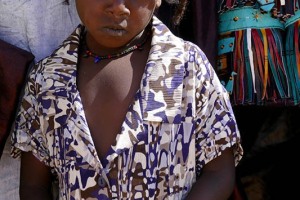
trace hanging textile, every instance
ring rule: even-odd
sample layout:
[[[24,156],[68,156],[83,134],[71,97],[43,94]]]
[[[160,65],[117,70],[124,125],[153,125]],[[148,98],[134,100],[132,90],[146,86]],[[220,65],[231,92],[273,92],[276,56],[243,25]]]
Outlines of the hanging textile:
[[[294,8],[297,5],[290,2],[283,5],[283,1],[265,0],[250,1],[244,0],[221,0],[218,2],[219,16],[218,33],[219,35],[217,72],[222,82],[230,94],[233,105],[277,105],[282,106],[291,105],[295,105],[299,103],[299,77],[295,76],[296,69],[295,65],[291,65],[291,59],[287,56],[286,48],[287,44],[284,44],[286,33],[285,21],[295,15]],[[290,57],[296,57],[298,52],[294,51]],[[296,41],[294,36],[291,40],[286,40],[288,42]],[[296,45],[293,50],[299,46],[292,42]],[[290,30],[294,34],[297,32]],[[295,79],[298,78],[298,83]]]

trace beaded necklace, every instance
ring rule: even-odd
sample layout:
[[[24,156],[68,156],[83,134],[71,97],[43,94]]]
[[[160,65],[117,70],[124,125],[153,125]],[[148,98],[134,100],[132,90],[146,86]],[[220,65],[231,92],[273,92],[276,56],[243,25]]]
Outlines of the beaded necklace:
[[[151,29],[147,29],[147,34],[141,43],[133,45],[122,51],[118,53],[105,55],[103,56],[98,55],[91,51],[88,47],[85,41],[84,43],[84,45],[85,50],[83,54],[83,57],[86,58],[93,57],[94,59],[94,63],[98,63],[103,60],[108,59],[112,59],[121,57],[134,51],[135,50],[142,50],[143,45],[147,42],[148,39],[151,34]]]

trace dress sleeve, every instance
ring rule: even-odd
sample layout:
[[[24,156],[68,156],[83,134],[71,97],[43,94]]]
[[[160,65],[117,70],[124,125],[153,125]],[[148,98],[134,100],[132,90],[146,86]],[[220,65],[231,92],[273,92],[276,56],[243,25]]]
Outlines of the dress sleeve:
[[[24,88],[23,95],[20,102],[15,120],[12,129],[12,133],[11,142],[12,140],[11,156],[15,158],[19,157],[22,151],[28,152],[31,151],[36,158],[43,162],[48,166],[50,166],[50,160],[49,151],[47,148],[47,141],[45,135],[42,130],[41,121],[42,115],[40,114],[42,111],[39,105],[37,91],[39,87],[36,76],[34,70],[31,72]]]
[[[197,64],[198,68],[196,71],[196,77],[195,81],[196,91],[195,97],[196,101],[196,123],[195,127],[196,135],[196,160],[197,174],[200,173],[203,166],[218,156],[221,155],[224,150],[228,148],[233,147],[236,166],[242,157],[243,152],[240,135],[235,117],[230,103],[229,96],[226,90],[220,82],[214,70],[204,54],[200,51]]]

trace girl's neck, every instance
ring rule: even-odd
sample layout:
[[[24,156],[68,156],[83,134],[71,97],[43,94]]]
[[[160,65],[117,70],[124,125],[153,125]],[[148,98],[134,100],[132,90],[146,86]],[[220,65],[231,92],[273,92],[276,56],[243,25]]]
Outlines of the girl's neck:
[[[148,37],[151,30],[149,27],[147,27],[137,35],[126,44],[122,46],[118,47],[110,47],[102,46],[98,43],[92,37],[89,33],[85,33],[84,35],[83,42],[84,40],[83,45],[84,49],[88,49],[89,50],[95,54],[100,56],[104,56],[110,54],[117,54],[127,50],[135,45],[139,45],[143,44]]]
[[[147,26],[144,30],[131,40],[128,44],[123,46],[119,48],[102,48],[98,46],[97,51],[93,51],[93,49],[90,49],[88,43],[87,45],[89,35],[87,33],[83,39],[83,42],[84,40],[82,47],[83,57],[88,58],[90,57],[94,59],[94,63],[97,63],[103,60],[108,59],[113,59],[122,57],[136,50],[140,50],[142,49],[144,45],[150,37],[151,33],[151,28]]]

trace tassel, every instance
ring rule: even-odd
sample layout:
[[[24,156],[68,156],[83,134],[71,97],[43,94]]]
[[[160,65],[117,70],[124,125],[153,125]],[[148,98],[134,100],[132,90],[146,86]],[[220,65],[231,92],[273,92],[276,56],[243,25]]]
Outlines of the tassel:
[[[289,84],[291,91],[292,98],[294,101],[295,105],[300,103],[300,88],[299,69],[300,65],[299,56],[299,21],[294,22],[296,23],[290,25],[290,26],[286,27],[286,42],[285,46],[286,58],[286,62],[288,67],[288,71],[289,79],[290,79]]]
[[[247,35],[252,33],[246,30],[244,30],[244,37],[243,35],[244,41],[244,48],[245,66],[245,73],[246,77],[245,88],[245,102],[249,102],[252,103],[253,101],[253,89],[255,86],[255,84],[253,84],[251,68],[250,62],[250,58],[251,54],[249,51],[248,44],[251,48],[251,41],[249,44],[248,41],[249,35]]]
[[[234,94],[235,103],[238,104],[244,104],[244,61],[242,45],[243,45],[242,40],[242,36],[243,32],[241,29],[240,31],[236,31],[236,40],[235,44],[237,44],[234,53],[234,71],[237,72],[237,76],[235,80],[236,81],[235,85],[236,85]]]
[[[282,39],[280,30],[274,29],[248,29],[244,30],[239,30],[234,32],[235,36],[235,46],[233,52],[232,52],[218,56],[223,60],[222,63],[232,63],[227,60],[233,60],[233,67],[227,66],[226,64],[227,69],[222,68],[222,75],[221,79],[225,87],[231,96],[233,105],[279,105],[277,104],[285,105],[289,99],[290,95],[289,78],[287,66],[285,63],[283,51]],[[228,74],[228,81],[224,81],[224,71]]]

